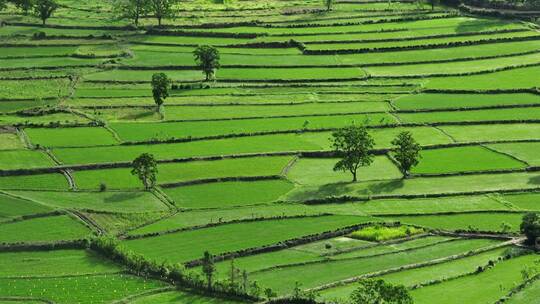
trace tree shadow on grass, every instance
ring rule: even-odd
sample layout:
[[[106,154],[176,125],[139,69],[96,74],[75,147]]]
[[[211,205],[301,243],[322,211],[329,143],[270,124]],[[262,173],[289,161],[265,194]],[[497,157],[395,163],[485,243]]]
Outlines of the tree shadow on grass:
[[[396,190],[404,187],[404,181],[403,179],[399,179],[397,180],[382,181],[380,182],[374,183],[369,185],[366,190],[362,191],[365,192],[362,194],[388,194],[392,193]]]
[[[150,118],[156,114],[156,111],[150,110],[148,111],[144,111],[128,115],[125,116],[124,119],[133,120],[138,120],[146,118]]]
[[[456,27],[456,33],[478,32],[483,31],[488,31],[491,29],[496,29],[500,24],[495,23],[497,22],[493,22],[482,20],[469,20],[459,23]]]
[[[540,175],[535,176],[530,178],[528,183],[531,184],[536,185],[540,185]]]
[[[105,203],[118,203],[136,199],[143,196],[143,193],[137,192],[127,192],[125,193],[115,193],[111,195],[106,197],[104,200]]]

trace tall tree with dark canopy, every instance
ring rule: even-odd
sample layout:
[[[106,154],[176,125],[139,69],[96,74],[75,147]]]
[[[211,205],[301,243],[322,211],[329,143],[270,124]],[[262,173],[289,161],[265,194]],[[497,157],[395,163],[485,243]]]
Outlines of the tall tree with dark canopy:
[[[334,171],[349,171],[353,176],[353,182],[357,182],[357,170],[363,166],[369,166],[373,161],[373,155],[370,153],[374,145],[374,141],[364,125],[358,126],[353,125],[336,131],[332,134],[333,140],[333,146],[336,153],[343,158],[335,164]]]
[[[206,277],[207,281],[207,286],[208,290],[211,290],[212,286],[213,276],[215,272],[215,268],[214,257],[207,251],[205,251],[204,254],[202,261],[202,271]]]
[[[153,98],[157,107],[157,111],[161,113],[161,108],[166,98],[169,97],[169,88],[171,84],[171,81],[166,74],[162,73],[153,74],[151,82]]]
[[[198,65],[206,76],[206,81],[212,79],[215,74],[215,70],[220,67],[220,55],[218,50],[212,46],[204,45],[196,48],[194,52],[195,61],[196,61]]]
[[[0,11],[1,11],[7,8],[7,5],[8,1],[6,0],[0,0]]]
[[[323,0],[326,7],[326,11],[328,11],[332,10],[332,8],[334,0]]]
[[[156,181],[156,176],[158,172],[157,163],[153,155],[147,153],[143,153],[132,162],[132,169],[131,174],[136,175],[143,184],[144,188],[148,190],[152,189],[155,185]]]
[[[158,21],[158,26],[160,26],[161,28],[163,18],[170,18],[174,17],[175,13],[173,7],[175,3],[176,5],[177,0],[150,0],[150,10],[154,16]]]
[[[413,304],[413,300],[407,289],[403,285],[394,286],[382,280],[368,279],[360,281],[357,289],[353,291],[350,297],[350,303],[355,304]]]
[[[530,212],[523,216],[522,222],[520,226],[520,230],[527,238],[527,243],[530,244],[534,244],[536,240],[536,239],[540,237],[540,217],[538,213],[534,213]]]
[[[12,0],[11,2],[18,8],[22,11],[24,15],[27,15],[28,13],[32,8],[34,4],[34,0]]]
[[[391,143],[396,146],[396,151],[392,154],[399,164],[400,170],[406,179],[410,175],[410,171],[412,167],[418,165],[421,155],[419,154],[421,147],[415,140],[410,132],[406,131],[399,133],[397,137]]]
[[[49,19],[52,15],[58,8],[59,7],[57,3],[53,0],[36,0],[34,7],[35,14],[42,20],[42,24],[45,25],[47,19]]]
[[[115,0],[115,9],[116,13],[120,18],[124,19],[128,19],[132,21],[136,27],[139,25],[139,20],[149,9],[149,0]]]

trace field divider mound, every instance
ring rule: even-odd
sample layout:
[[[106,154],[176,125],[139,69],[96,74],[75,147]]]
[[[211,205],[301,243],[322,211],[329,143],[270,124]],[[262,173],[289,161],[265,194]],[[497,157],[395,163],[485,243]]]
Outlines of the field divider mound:
[[[409,212],[403,213],[369,213],[369,215],[379,217],[409,216],[411,217],[418,216],[426,216],[447,215],[454,215],[471,214],[494,213],[498,213],[503,214],[507,213],[510,214],[514,214],[527,213],[527,210],[512,210],[490,209],[484,209],[482,210],[475,210],[453,211],[430,212],[414,213]]]
[[[509,240],[511,241],[501,242],[501,243],[474,250],[471,250],[467,252],[453,255],[424,262],[412,264],[407,265],[383,270],[362,275],[342,280],[319,286],[309,289],[309,291],[320,291],[331,288],[356,282],[363,279],[381,276],[384,275],[401,271],[431,266],[455,260],[476,255],[481,253],[508,246],[515,244],[515,240]]]
[[[504,155],[521,163],[525,165],[523,166],[530,167],[535,167],[530,164],[530,163],[511,154],[506,152],[500,151],[487,145],[480,145],[484,148],[495,153],[497,153],[503,155]]]
[[[326,239],[342,236],[362,228],[375,224],[376,222],[366,222],[359,224],[353,225],[337,229],[333,231],[327,231],[320,233],[287,240],[278,242],[278,243],[240,250],[232,252],[222,253],[214,257],[215,262],[220,262],[234,258],[238,258],[252,255],[277,251],[288,248]],[[202,261],[201,259],[197,259],[185,263],[184,265],[188,268],[196,267],[201,265]]]
[[[38,276],[31,275],[17,276],[0,276],[0,279],[55,279],[70,278],[83,277],[102,276],[107,275],[130,274],[130,272],[123,270],[125,271],[120,270],[120,271],[101,272],[95,273],[79,273],[60,275],[56,275],[50,276],[46,275]]]
[[[4,301],[16,303],[35,302],[46,304],[56,304],[56,303],[50,300],[44,298],[32,297],[19,297],[15,296],[11,297],[1,297],[0,295],[0,301]]]
[[[540,280],[540,274],[536,274],[530,278],[525,280],[524,281],[513,288],[505,295],[496,301],[494,304],[500,304],[507,303],[509,299],[512,299],[512,297],[524,289],[538,280]]]
[[[172,286],[170,287],[166,287],[153,289],[140,292],[139,293],[130,295],[122,299],[111,302],[113,304],[127,304],[132,303],[136,300],[147,296],[156,295],[161,293],[168,292],[176,291],[178,287],[174,287]]]
[[[51,242],[40,242],[24,243],[24,242],[4,244],[0,244],[0,252],[8,252],[31,251],[45,251],[67,249],[86,249],[88,243],[88,239],[80,239],[76,240],[66,240]]]
[[[502,174],[524,172],[540,172],[540,166],[530,166],[522,168],[502,169],[494,169],[471,171],[448,172],[444,173],[412,173],[410,176],[413,178],[422,178],[443,177],[458,176],[475,175],[498,174]]]
[[[83,213],[77,210],[71,209],[66,209],[67,212],[78,220],[82,222],[87,226],[93,231],[97,233],[97,235],[102,235],[106,234],[106,230],[101,227],[98,223],[91,218],[87,216]]]
[[[527,188],[505,189],[486,190],[478,191],[464,191],[440,193],[422,194],[386,194],[366,196],[352,196],[348,195],[342,196],[334,196],[317,199],[310,199],[297,202],[298,203],[302,203],[308,205],[312,205],[331,204],[353,202],[363,202],[380,199],[410,199],[433,198],[439,198],[472,195],[478,195],[498,193],[502,194],[521,193],[535,193],[540,191],[540,186],[538,187]]]

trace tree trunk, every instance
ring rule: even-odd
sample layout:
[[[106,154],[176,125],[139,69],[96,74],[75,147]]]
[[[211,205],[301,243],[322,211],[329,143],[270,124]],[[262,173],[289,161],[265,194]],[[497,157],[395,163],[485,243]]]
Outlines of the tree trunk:
[[[42,19],[42,24],[44,27],[46,23],[46,19]]]
[[[158,21],[158,27],[161,27],[162,25],[162,18],[161,17],[157,17]]]
[[[352,172],[353,176],[353,181],[351,182],[357,182],[357,172],[355,171]]]

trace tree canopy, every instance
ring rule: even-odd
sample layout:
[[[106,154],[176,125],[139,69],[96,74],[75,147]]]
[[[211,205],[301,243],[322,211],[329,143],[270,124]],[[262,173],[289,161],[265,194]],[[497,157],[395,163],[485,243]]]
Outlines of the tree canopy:
[[[405,177],[409,176],[411,168],[418,165],[421,156],[419,153],[421,149],[420,145],[416,142],[411,133],[407,131],[399,133],[397,137],[391,143],[396,146],[396,150],[393,155],[396,160],[399,164],[399,167],[402,173]]]
[[[413,300],[408,291],[403,285],[394,286],[382,280],[366,279],[359,282],[359,286],[353,292],[350,297],[351,303],[354,304],[413,304]]]
[[[132,169],[131,174],[136,175],[143,184],[144,188],[148,190],[154,188],[157,178],[156,176],[158,172],[157,166],[157,162],[152,154],[143,153],[132,162]]]
[[[158,107],[158,111],[159,111],[165,100],[169,95],[169,88],[171,84],[171,81],[165,73],[154,73],[151,82],[153,98],[155,103]]]
[[[53,13],[57,10],[59,6],[55,0],[36,0],[34,7],[34,11],[36,16],[40,18],[42,21],[43,25],[45,25],[47,19],[51,17]]]
[[[536,239],[540,237],[540,216],[536,213],[532,213],[532,212],[524,215],[520,226],[520,230],[527,238],[527,243],[532,244],[534,244]]]
[[[177,2],[177,0],[150,0],[149,4],[150,10],[158,21],[158,26],[162,26],[162,19],[165,18],[171,18],[175,16],[175,13],[174,6]]]
[[[135,26],[139,26],[139,20],[144,14],[148,12],[149,8],[150,8],[148,0],[115,0],[114,4],[115,12],[118,17],[122,19],[128,19],[133,22]]]
[[[333,146],[336,153],[343,158],[334,165],[334,171],[349,171],[353,176],[353,182],[357,182],[357,171],[359,167],[368,166],[373,162],[373,155],[370,153],[374,145],[374,141],[364,125],[358,126],[353,125],[336,131],[332,134],[333,140]]]
[[[220,56],[219,52],[214,46],[203,45],[196,48],[193,54],[198,65],[206,76],[206,81],[210,80],[215,74],[215,70],[220,67]]]

